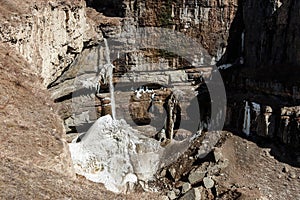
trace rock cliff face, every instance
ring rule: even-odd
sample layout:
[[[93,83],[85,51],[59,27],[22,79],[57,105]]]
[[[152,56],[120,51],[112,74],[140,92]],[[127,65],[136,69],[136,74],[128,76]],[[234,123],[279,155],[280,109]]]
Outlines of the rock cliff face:
[[[126,182],[135,182],[137,177],[131,173],[139,173],[151,165],[141,167],[136,165],[143,158],[142,154],[133,159],[136,152],[149,153],[146,145],[139,140],[152,141],[156,150],[166,149],[162,158],[165,169],[160,172],[170,200],[177,197],[183,199],[199,197],[200,190],[204,199],[213,199],[217,197],[240,196],[240,191],[233,191],[238,185],[231,185],[235,180],[228,182],[227,176],[234,179],[245,176],[245,168],[250,176],[241,182],[248,186],[248,180],[252,180],[250,191],[257,186],[257,180],[253,180],[251,162],[256,161],[254,170],[257,177],[263,179],[259,185],[264,195],[268,195],[271,187],[261,184],[270,179],[275,180],[281,184],[282,172],[286,173],[285,177],[291,184],[287,193],[290,199],[298,190],[299,182],[293,170],[289,172],[284,168],[265,151],[258,151],[255,145],[234,137],[224,146],[224,153],[231,162],[224,160],[216,148],[211,156],[213,147],[223,142],[228,135],[220,138],[219,132],[204,134],[200,132],[209,126],[210,118],[204,125],[198,122],[210,114],[211,101],[202,79],[211,77],[212,71],[211,65],[221,65],[229,99],[227,114],[227,127],[248,135],[257,135],[266,138],[282,142],[296,149],[300,147],[299,112],[300,96],[298,74],[300,62],[300,52],[299,15],[300,3],[296,0],[281,1],[277,0],[260,1],[256,0],[151,0],[147,1],[116,0],[36,1],[23,1],[2,1],[0,5],[0,72],[1,81],[0,116],[3,129],[0,138],[2,163],[0,181],[10,176],[14,165],[20,173],[13,172],[16,177],[22,174],[19,181],[23,185],[27,170],[33,177],[31,167],[42,177],[46,175],[56,180],[63,174],[68,178],[59,180],[72,186],[74,174],[71,164],[70,155],[63,137],[64,132],[84,132],[100,117],[112,113],[113,101],[109,92],[109,87],[114,84],[119,101],[117,105],[117,116],[142,126],[138,128],[147,136],[157,138],[159,142],[141,135],[132,144],[127,141],[122,144],[122,136],[112,134],[114,130],[102,135],[110,127],[100,124],[103,129],[99,136],[97,124],[94,138],[102,142],[104,137],[108,136],[110,142],[116,142],[116,147],[112,150],[109,145],[102,151],[110,150],[119,152],[121,157],[131,162],[115,170],[125,179],[114,177],[120,190],[127,189]],[[188,60],[178,55],[155,49],[125,49],[138,41],[135,34],[139,27],[150,27],[167,28],[184,34],[199,41],[199,49],[209,53],[203,62],[200,57]],[[102,169],[102,164],[94,161],[93,156],[98,157],[97,153],[91,157],[78,158],[78,170],[83,174],[94,175]],[[184,142],[169,143],[168,139],[182,140],[196,133],[199,129],[197,140],[187,150]],[[80,183],[74,182],[77,191],[62,189],[77,194],[83,189]],[[23,191],[16,191],[14,183],[4,180],[13,192],[19,194]],[[150,177],[156,171],[159,157],[148,172]],[[78,146],[84,146],[84,143],[74,143],[73,157],[77,156]],[[119,144],[127,147],[131,153],[119,151]],[[191,103],[199,104],[204,113],[194,109]],[[64,120],[65,130],[55,111],[57,105],[60,117]],[[274,199],[283,199],[277,192],[271,190]],[[188,151],[179,158],[179,149]],[[236,177],[236,165],[243,167],[239,168],[239,177]],[[225,184],[218,188],[215,185],[215,181]],[[287,183],[283,184],[279,191],[285,191]],[[98,152],[99,145],[95,144],[92,148]],[[193,102],[185,96],[194,95]],[[107,162],[106,157],[100,157],[101,162]],[[133,144],[140,144],[138,148],[132,149]],[[268,173],[267,177],[261,175],[263,170]],[[35,196],[35,191],[30,188],[31,196]],[[127,134],[128,138],[134,138],[135,134]],[[125,161],[112,159],[110,163]],[[278,172],[280,176],[274,178],[274,171]],[[86,138],[91,143],[95,142],[93,138]],[[111,75],[111,62],[115,66]],[[91,165],[82,169],[82,164]],[[150,32],[154,39],[156,32]],[[261,163],[266,163],[262,171]],[[58,187],[51,185],[52,191]],[[108,39],[114,47],[107,44]],[[152,84],[158,80],[161,84]],[[110,118],[108,123],[115,123]],[[169,145],[168,149],[160,146]],[[299,159],[292,164],[299,164]],[[249,143],[251,148],[247,155]],[[54,98],[56,105],[51,104]],[[203,67],[199,71],[198,64]],[[126,177],[124,171],[131,176]],[[256,154],[260,159],[258,163]]]
[[[299,131],[294,124],[299,124],[298,120],[298,114],[299,110],[293,106],[299,105],[299,83],[298,79],[300,62],[299,61],[299,33],[299,14],[295,10],[299,9],[299,3],[295,1],[269,1],[261,2],[243,0],[239,8],[238,13],[242,13],[239,17],[239,24],[245,27],[242,31],[243,37],[242,45],[244,50],[234,56],[244,58],[244,65],[239,67],[233,68],[224,72],[223,77],[226,83],[229,96],[229,115],[230,126],[236,128],[241,132],[243,127],[245,101],[255,102],[262,106],[262,108],[269,107],[269,111],[261,111],[264,119],[261,122],[261,115],[257,115],[251,106],[251,117],[251,125],[250,132],[266,137],[273,138],[296,148],[300,145],[298,137]],[[233,44],[239,44],[238,39],[233,39],[229,41]],[[229,47],[224,55],[229,55],[233,50]],[[241,105],[239,111],[235,111],[237,105]],[[292,112],[286,112],[286,110],[295,110]]]
[[[137,14],[140,27],[141,26],[151,26],[168,27],[178,31],[183,32],[187,35],[195,38],[199,38],[203,46],[215,59],[216,62],[221,58],[226,49],[229,32],[231,25],[235,17],[238,6],[238,0],[231,0],[219,1],[213,0],[209,1],[187,0],[171,1],[173,0],[159,1],[152,0],[154,1],[137,1]]]
[[[85,5],[84,1],[77,1],[70,3],[55,2],[48,2],[50,3],[38,2],[29,4],[28,13],[18,14],[12,14],[10,18],[1,19],[0,36],[0,41],[9,43],[14,46],[35,69],[37,73],[41,74],[44,80],[44,84],[47,86],[58,78],[65,69],[73,62],[75,58],[82,50],[84,46],[92,45],[98,42],[102,37],[101,32],[94,27],[92,21],[86,17]]]
[[[108,98],[108,84],[101,85],[103,95],[100,99],[91,92],[77,94],[76,101],[83,102],[88,99],[90,103],[74,111],[71,99],[78,90],[74,85],[78,75],[88,79],[92,77],[99,59],[105,60],[106,47],[97,47],[104,37],[111,38],[116,43],[123,42],[119,34],[125,33],[129,36],[133,36],[137,26],[142,27],[164,27],[179,31],[190,37],[197,38],[212,58],[209,64],[222,63],[244,64],[244,67],[236,68],[235,72],[227,76],[225,70],[224,75],[229,90],[247,90],[277,97],[284,97],[278,105],[272,105],[274,110],[280,109],[286,106],[293,106],[299,102],[299,90],[297,84],[289,83],[280,76],[282,69],[288,66],[289,70],[299,65],[299,37],[298,30],[299,16],[297,11],[300,3],[292,0],[284,2],[273,0],[262,2],[243,0],[213,1],[155,1],[104,1],[100,2],[89,0],[86,4],[107,16],[100,14],[89,8],[85,8],[85,1],[47,3],[43,1],[35,2],[26,6],[23,13],[10,15],[11,17],[3,17],[0,29],[0,40],[16,48],[20,53],[43,78],[45,85],[49,87],[60,108],[60,114],[65,122],[65,126],[68,132],[73,132],[78,125],[83,127],[80,131],[87,131],[86,125],[92,123],[100,116],[111,112]],[[164,63],[167,68],[177,69],[193,64],[172,56],[163,60],[156,61],[163,55],[153,51],[141,51],[137,49],[127,52],[125,56],[113,61],[116,66],[114,83],[116,84],[125,80],[118,78],[135,67],[142,60],[159,63]],[[139,111],[135,110],[132,114],[136,121],[143,121],[148,114],[142,114],[138,120]],[[18,13],[6,3],[3,10],[7,12]],[[260,76],[266,69],[270,72],[267,76]],[[135,75],[128,73],[129,81],[133,80]],[[297,75],[293,75],[291,79],[297,83]],[[146,82],[151,82],[154,76],[149,76]],[[122,107],[127,106],[129,102],[122,102]],[[265,105],[263,101],[259,100],[255,102]],[[121,49],[123,45],[117,46],[115,50]],[[128,42],[134,43],[134,37]],[[180,106],[188,108],[189,104]],[[13,5],[18,9],[22,6]],[[197,82],[197,76],[192,79]],[[87,70],[80,71],[81,67]],[[188,73],[183,75],[188,78]],[[141,76],[145,78],[143,71]],[[245,95],[241,92],[240,97]],[[286,77],[290,73],[285,73]]]
[[[299,57],[299,47],[300,43],[299,29],[300,17],[298,12],[300,5],[298,1],[291,0],[287,1],[274,0],[262,2],[246,0],[243,3],[243,16],[245,27],[245,64],[250,67],[272,67],[272,65],[281,64],[293,65],[299,66],[300,62]]]
[[[102,37],[101,33],[96,33],[97,29],[92,25],[92,21],[86,17],[85,4],[83,1],[65,2],[54,1],[50,3],[46,1],[35,1],[9,2],[5,1],[1,3],[1,16],[0,31],[1,53],[2,84],[3,108],[3,127],[7,127],[3,132],[1,155],[21,159],[26,163],[74,178],[75,174],[73,170],[72,163],[67,145],[64,139],[65,130],[56,112],[56,108],[51,102],[50,94],[44,88],[57,78],[73,61],[77,54],[81,52],[84,46],[92,45]]]
[[[208,53],[211,58],[205,64],[215,64],[222,57],[225,52],[231,24],[233,23],[238,4],[236,0],[228,1],[133,1],[111,1],[110,5],[106,1],[100,2],[90,0],[86,4],[92,7],[110,17],[104,17],[97,22],[105,38],[109,38],[115,50],[110,53],[115,54],[123,48],[135,43],[135,31],[137,31],[137,27],[146,27],[153,26],[172,29],[183,33],[190,38],[196,38]],[[182,71],[174,72],[173,76],[169,70],[166,75],[162,74],[158,77],[150,73],[158,66],[164,66],[164,69],[177,69],[192,65],[187,61],[183,61],[179,57],[166,55],[153,50],[147,51],[133,48],[120,57],[114,62],[115,66],[115,77],[123,76],[124,72],[149,70],[146,72],[142,72],[137,75],[133,73],[127,73],[128,83],[131,83],[134,79],[139,84],[156,82],[157,78],[166,84],[186,80],[181,80],[180,76],[187,80],[189,75]],[[75,121],[79,122],[80,126],[87,123],[90,123],[96,119],[94,113],[93,108],[88,104],[84,110],[85,116],[75,117],[70,113],[70,96],[76,89],[71,89],[77,74],[74,74],[74,69],[78,69],[91,64],[91,60],[82,61],[86,55],[92,58],[94,65],[97,65],[97,58],[104,59],[104,47],[98,51],[96,47],[94,50],[84,50],[82,54],[77,56],[75,61],[66,69],[60,77],[51,84],[50,90],[54,92],[54,97],[62,106],[63,110],[69,110],[69,111],[63,111],[67,130],[71,132],[74,131]],[[127,82],[124,78],[120,79],[116,78],[115,84]],[[119,35],[122,34],[129,38],[128,42]],[[184,89],[183,85],[180,89],[189,90],[190,82]],[[83,98],[95,99],[95,96],[89,95]],[[125,106],[127,102],[123,102],[121,106]],[[203,61],[197,62],[203,65]],[[153,66],[148,66],[150,62]],[[188,104],[183,106],[188,108]],[[157,34],[153,31],[153,35]],[[157,8],[160,8],[157,13]],[[120,10],[118,12],[117,6]]]
[[[227,85],[228,95],[232,91],[239,91],[239,95],[230,105],[237,103],[242,105],[244,100],[253,101],[263,105],[272,106],[273,110],[279,110],[286,106],[298,105],[299,99],[299,90],[297,84],[297,72],[289,73],[299,65],[298,56],[299,46],[297,30],[299,17],[295,11],[299,6],[296,1],[283,2],[275,0],[265,2],[251,1],[239,1],[235,0],[227,1],[133,1],[126,0],[122,1],[112,1],[110,5],[107,1],[100,2],[90,0],[86,4],[110,17],[100,17],[91,11],[88,16],[97,22],[104,36],[112,39],[115,43],[115,51],[122,48],[120,44],[124,42],[120,37],[120,33],[125,33],[132,36],[130,43],[134,41],[134,32],[137,26],[142,27],[163,27],[182,32],[189,37],[197,38],[202,46],[206,49],[212,58],[209,64],[224,64],[228,63],[239,64],[234,69],[224,72],[223,77]],[[91,57],[95,65],[99,52],[95,49],[83,51],[76,59],[53,84],[51,89],[54,93],[54,97],[61,103],[61,111],[67,130],[72,132],[78,123],[84,128],[80,131],[86,131],[85,124],[93,122],[100,116],[111,111],[108,104],[102,103],[93,95],[75,97],[82,100],[89,99],[91,103],[97,102],[96,108],[90,105],[85,105],[78,116],[72,116],[70,96],[76,89],[71,89],[75,79],[74,69],[89,65],[91,60],[81,61],[87,56]],[[136,49],[127,52],[125,56],[119,58],[115,63],[115,84],[135,80],[142,83],[138,77],[146,82],[151,82],[155,80],[153,75],[143,72],[137,76],[130,72],[136,65],[141,64],[141,60],[158,64],[165,62],[161,60],[157,62],[163,56],[154,51],[141,51]],[[194,63],[184,62],[177,58],[164,58],[169,64],[164,63],[167,68],[178,69]],[[134,121],[149,121],[146,102],[143,113],[137,109],[132,114]],[[261,97],[257,100],[247,99],[247,95],[241,91],[246,90],[256,93]],[[269,105],[265,102],[269,95],[278,98],[277,105]],[[120,102],[120,109],[128,109],[128,100]],[[229,116],[229,120],[239,118],[238,116]],[[105,60],[103,55],[104,47],[100,56]],[[130,120],[130,116],[121,116]],[[122,77],[125,72],[127,79]],[[110,96],[105,93],[103,98]],[[236,98],[235,94],[230,100]],[[192,78],[197,82],[197,77]],[[143,68],[147,68],[145,62]],[[99,115],[94,109],[98,109]],[[125,98],[130,96],[129,92]],[[257,133],[264,136],[264,133]],[[183,114],[188,119],[187,114]],[[238,125],[233,127],[242,127]],[[237,102],[236,99],[242,100]],[[107,92],[107,89],[102,91]]]

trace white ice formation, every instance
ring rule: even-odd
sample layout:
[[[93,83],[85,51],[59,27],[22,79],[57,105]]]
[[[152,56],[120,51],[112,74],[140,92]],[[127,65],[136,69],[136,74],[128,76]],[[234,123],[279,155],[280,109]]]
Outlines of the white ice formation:
[[[142,135],[137,131],[133,129],[123,120],[113,120],[110,115],[106,115],[106,116],[99,118],[89,130],[79,143],[71,143],[69,146],[74,166],[76,173],[84,176],[91,181],[103,183],[107,189],[116,193],[127,192],[134,183],[141,182],[146,183],[154,178],[153,176],[157,170],[162,152],[162,148],[159,142],[151,138]]]

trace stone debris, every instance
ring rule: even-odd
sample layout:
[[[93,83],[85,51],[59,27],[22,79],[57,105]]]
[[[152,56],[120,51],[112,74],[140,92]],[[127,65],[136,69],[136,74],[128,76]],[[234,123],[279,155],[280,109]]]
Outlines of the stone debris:
[[[285,165],[282,170],[282,172],[287,173],[289,173],[290,170],[288,166]]]
[[[297,178],[297,176],[295,172],[293,171],[291,171],[289,177],[293,179]]]
[[[184,194],[190,190],[192,188],[190,183],[184,183],[182,186],[182,194]]]
[[[205,188],[210,189],[214,187],[214,182],[210,177],[206,177],[204,178],[203,179],[203,183],[205,187]]]
[[[189,182],[192,184],[196,184],[202,181],[205,176],[206,172],[206,171],[197,170],[195,171],[190,173],[189,177],[188,178]]]
[[[177,178],[176,177],[176,172],[175,168],[171,168],[168,170],[173,179]]]
[[[177,198],[176,193],[172,190],[173,191],[169,191],[167,194],[167,196],[168,196],[170,200],[173,200]]]
[[[214,132],[214,134],[206,134],[204,140],[203,140],[196,156],[199,159],[201,159],[207,156],[213,149],[217,143],[220,139],[221,138],[221,134],[218,132]]]
[[[189,190],[185,195],[180,198],[180,200],[201,200],[201,189],[197,188],[192,188],[194,189]]]
[[[164,196],[161,197],[161,200],[169,200],[169,197],[164,195]]]

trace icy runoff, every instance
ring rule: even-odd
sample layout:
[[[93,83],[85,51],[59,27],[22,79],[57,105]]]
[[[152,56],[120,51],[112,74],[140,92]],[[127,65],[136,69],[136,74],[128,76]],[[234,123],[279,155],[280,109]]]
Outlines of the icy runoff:
[[[147,183],[147,181],[152,180],[159,166],[159,160],[163,151],[163,150],[158,141],[144,136],[137,131],[133,129],[123,120],[113,120],[110,115],[107,115],[98,119],[81,140],[79,143],[71,143],[69,146],[74,166],[76,173],[84,176],[91,181],[103,183],[107,189],[117,193],[126,192],[137,182]]]

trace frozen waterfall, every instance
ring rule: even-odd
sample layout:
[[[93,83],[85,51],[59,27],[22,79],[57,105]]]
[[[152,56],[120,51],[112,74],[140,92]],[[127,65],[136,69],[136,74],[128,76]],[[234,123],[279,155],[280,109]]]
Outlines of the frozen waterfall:
[[[250,107],[248,103],[248,101],[246,101],[245,104],[245,110],[244,117],[243,130],[242,130],[248,137],[250,134],[250,124],[251,120],[250,116],[251,118],[250,113]]]
[[[108,71],[109,79],[109,86],[111,102],[112,116],[113,119],[116,119],[115,101],[114,93],[113,76],[113,70],[114,66],[111,62],[110,57],[110,51],[107,40],[108,39],[104,38],[105,48],[105,54],[106,62],[106,66],[105,66]]]

